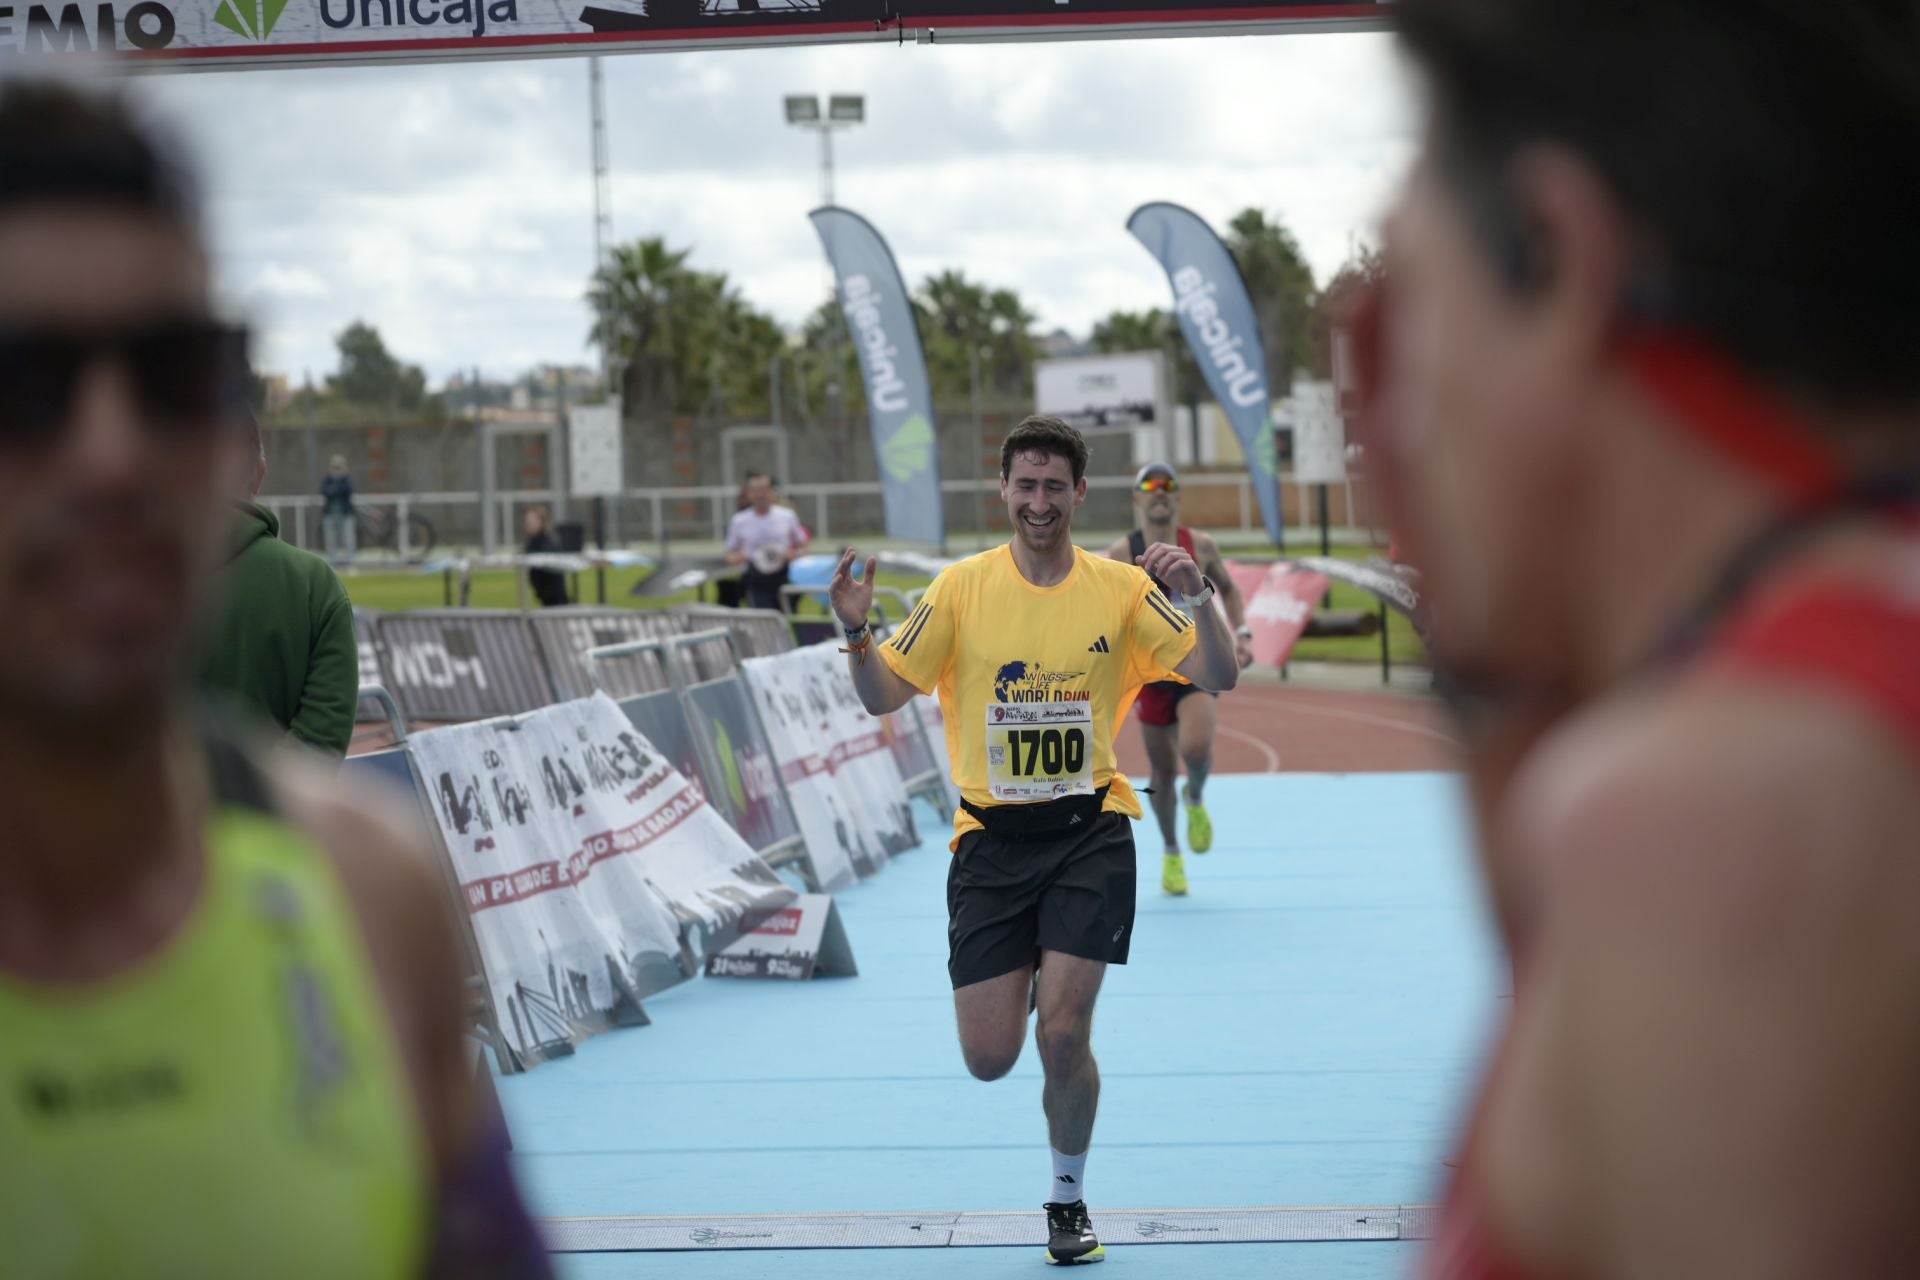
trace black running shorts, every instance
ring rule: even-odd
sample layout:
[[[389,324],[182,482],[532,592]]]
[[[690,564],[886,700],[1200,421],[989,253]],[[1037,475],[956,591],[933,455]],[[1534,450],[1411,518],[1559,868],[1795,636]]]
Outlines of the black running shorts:
[[[977,830],[963,836],[951,861],[948,881],[950,977],[955,989],[1006,974],[1036,962],[1041,949],[1114,964],[1127,963],[1136,903],[1136,863],[1131,821],[1123,815],[1107,811],[1085,825],[1084,831],[1049,838],[1008,841]]]

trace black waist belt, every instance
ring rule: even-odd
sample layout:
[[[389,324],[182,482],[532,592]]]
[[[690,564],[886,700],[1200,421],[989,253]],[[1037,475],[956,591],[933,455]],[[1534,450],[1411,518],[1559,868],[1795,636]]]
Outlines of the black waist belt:
[[[1071,830],[1082,829],[1101,814],[1110,786],[1103,786],[1090,795],[1069,796],[1047,801],[980,806],[962,800],[961,808],[980,822],[990,836],[1000,840],[1015,842],[1056,836]]]

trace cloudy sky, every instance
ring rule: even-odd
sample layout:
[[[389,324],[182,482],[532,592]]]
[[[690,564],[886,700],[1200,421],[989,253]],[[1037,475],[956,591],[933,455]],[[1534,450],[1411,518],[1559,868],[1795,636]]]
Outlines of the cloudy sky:
[[[1108,311],[1166,304],[1166,278],[1123,227],[1130,210],[1149,199],[1176,199],[1219,224],[1248,204],[1267,208],[1291,226],[1323,279],[1372,228],[1413,148],[1407,88],[1384,35],[1295,36],[946,47],[856,46],[639,56],[605,60],[616,240],[660,234],[704,268],[725,271],[748,298],[791,326],[826,296],[825,264],[806,214],[820,199],[817,139],[783,125],[785,92],[864,93],[869,123],[836,139],[839,202],[867,214],[888,236],[910,282],[948,266],[1020,291],[1046,326],[1082,332]],[[415,67],[192,74],[148,81],[156,105],[188,134],[208,171],[224,291],[262,330],[262,368],[319,378],[336,364],[331,336],[357,317],[375,324],[402,357],[424,365],[435,384],[458,368],[506,377],[540,361],[590,360],[582,291],[593,259],[587,63],[581,59]]]

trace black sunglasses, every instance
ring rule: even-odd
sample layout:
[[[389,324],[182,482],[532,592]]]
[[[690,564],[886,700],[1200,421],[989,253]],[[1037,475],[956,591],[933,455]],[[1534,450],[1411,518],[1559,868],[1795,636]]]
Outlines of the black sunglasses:
[[[246,407],[248,334],[245,328],[196,317],[160,319],[119,329],[0,328],[0,450],[25,451],[49,446],[65,431],[72,418],[77,392],[86,373],[100,360],[117,360],[131,379],[143,417],[151,431],[183,437],[212,430]]]

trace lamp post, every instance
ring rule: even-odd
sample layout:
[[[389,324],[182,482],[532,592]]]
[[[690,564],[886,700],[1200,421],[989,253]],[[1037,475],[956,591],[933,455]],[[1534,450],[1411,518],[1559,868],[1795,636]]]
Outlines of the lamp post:
[[[831,208],[835,203],[832,134],[838,130],[849,129],[864,122],[864,97],[859,95],[832,95],[826,101],[824,113],[821,99],[813,95],[790,95],[785,98],[785,112],[787,123],[794,127],[817,132],[820,137],[823,205]]]

